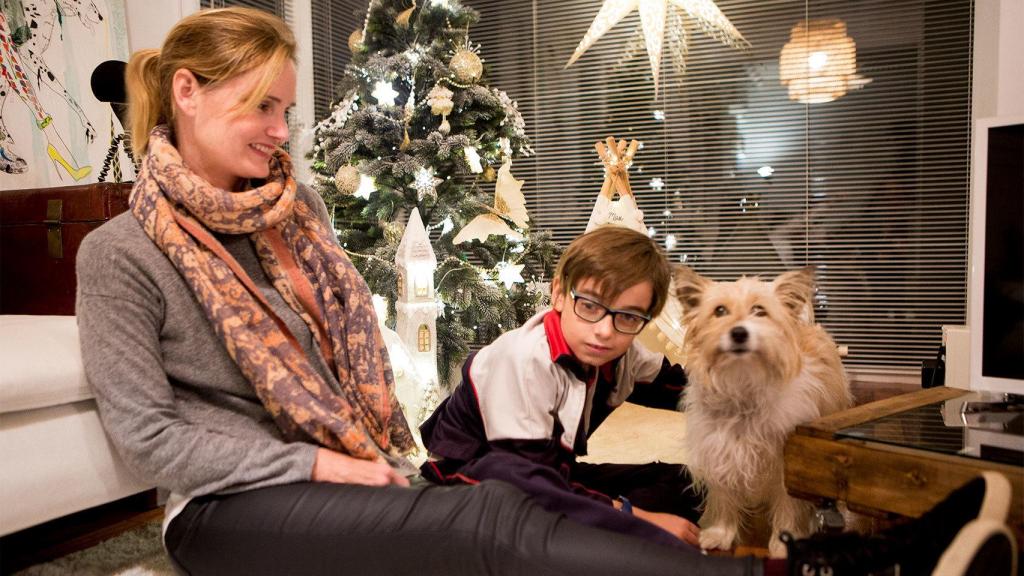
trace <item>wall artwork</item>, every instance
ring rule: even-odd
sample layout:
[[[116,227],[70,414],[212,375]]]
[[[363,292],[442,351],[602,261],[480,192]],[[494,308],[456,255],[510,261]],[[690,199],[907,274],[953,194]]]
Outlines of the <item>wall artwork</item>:
[[[127,60],[129,53],[123,0],[0,0],[0,190],[61,186],[97,182],[111,145],[124,131],[110,104],[95,99],[90,84],[91,73],[101,63],[108,60]],[[134,179],[133,166],[121,147],[113,155],[110,169],[105,176],[107,181]]]

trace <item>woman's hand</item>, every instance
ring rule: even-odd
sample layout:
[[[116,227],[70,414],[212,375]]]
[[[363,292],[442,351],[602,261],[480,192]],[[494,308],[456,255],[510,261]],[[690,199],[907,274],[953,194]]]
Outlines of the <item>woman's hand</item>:
[[[699,527],[682,517],[668,513],[651,512],[638,508],[634,505],[632,509],[634,515],[639,518],[656,525],[676,537],[694,546],[699,547],[700,545],[699,539],[700,531]]]
[[[398,473],[382,458],[373,461],[354,458],[350,456],[324,448],[318,448],[312,474],[312,481],[383,486],[393,484],[401,486],[409,486],[409,480]]]

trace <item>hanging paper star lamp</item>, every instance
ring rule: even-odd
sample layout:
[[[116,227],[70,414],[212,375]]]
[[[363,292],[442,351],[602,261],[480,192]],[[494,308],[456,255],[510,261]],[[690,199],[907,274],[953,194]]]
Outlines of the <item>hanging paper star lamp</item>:
[[[573,64],[602,36],[630,13],[638,9],[640,15],[643,37],[652,73],[656,95],[658,90],[659,76],[666,25],[670,10],[678,10],[697,22],[697,26],[708,35],[730,46],[738,48],[749,47],[748,43],[712,0],[604,0],[603,5],[566,66]],[[685,54],[687,50],[687,35],[684,30],[673,29],[669,37],[681,39],[675,51]],[[673,18],[672,28],[681,28],[684,24],[682,17]]]
[[[807,104],[826,103],[840,98],[850,90],[859,89],[871,81],[856,73],[856,44],[847,34],[846,24],[840,19],[817,19],[798,22],[791,30],[790,40],[783,48],[780,55],[779,74],[781,84],[787,87],[789,99]]]

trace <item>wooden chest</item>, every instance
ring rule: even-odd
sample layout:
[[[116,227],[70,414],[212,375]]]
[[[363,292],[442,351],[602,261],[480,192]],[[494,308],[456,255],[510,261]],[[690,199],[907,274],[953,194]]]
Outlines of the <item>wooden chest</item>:
[[[114,216],[127,210],[132,183],[99,183],[87,185],[7,191],[0,192],[0,314],[74,315],[76,283],[75,262],[78,248],[85,235]]]

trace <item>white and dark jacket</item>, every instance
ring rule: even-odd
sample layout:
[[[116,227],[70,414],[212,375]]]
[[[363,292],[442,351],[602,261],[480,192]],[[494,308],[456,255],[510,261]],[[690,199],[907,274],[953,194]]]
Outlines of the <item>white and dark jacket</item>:
[[[585,455],[587,438],[613,410],[625,401],[674,410],[686,380],[682,368],[634,342],[622,357],[597,369],[586,367],[572,354],[562,333],[559,314],[553,310],[536,314],[521,327],[506,333],[464,362],[462,382],[421,427],[423,441],[433,458],[422,467],[425,477],[440,483],[473,482],[487,478],[499,478],[527,488],[538,465],[555,470],[576,492],[609,503],[610,498],[573,483],[570,474],[577,455]],[[498,455],[516,458],[494,458]]]

